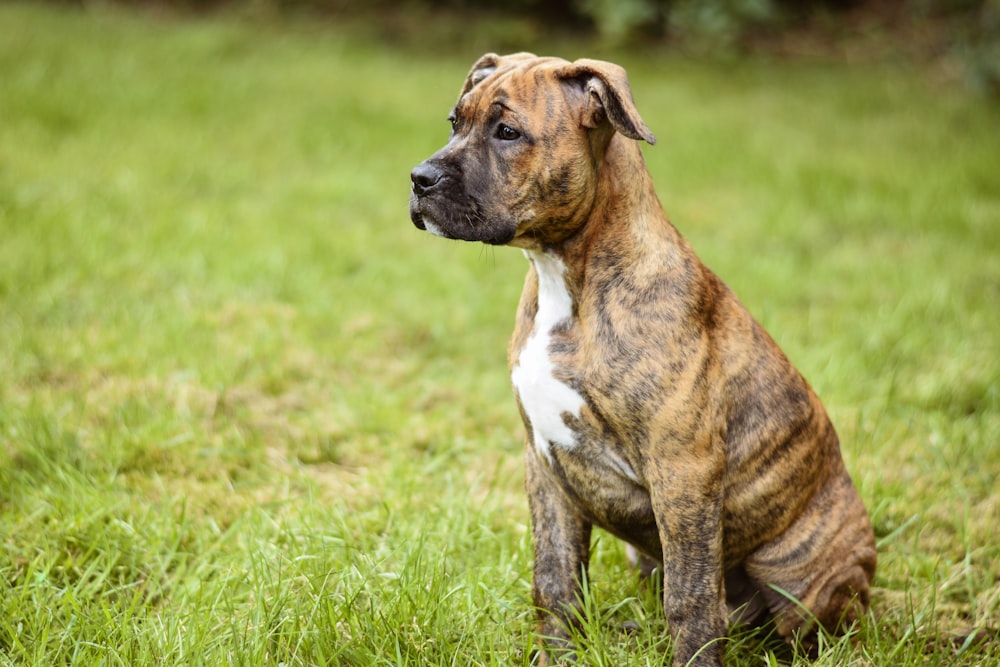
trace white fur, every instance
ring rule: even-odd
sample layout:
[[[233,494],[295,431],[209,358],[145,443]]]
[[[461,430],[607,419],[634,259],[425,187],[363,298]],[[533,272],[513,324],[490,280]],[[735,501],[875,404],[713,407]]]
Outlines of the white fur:
[[[447,238],[446,234],[443,231],[437,224],[437,223],[425,214],[421,219],[422,222],[426,231],[436,236]]]
[[[572,316],[572,300],[564,281],[565,265],[557,256],[536,251],[524,251],[533,264],[538,278],[538,307],[533,329],[512,370],[511,378],[531,425],[535,448],[551,461],[551,445],[572,449],[576,444],[574,434],[564,421],[563,415],[567,413],[578,418],[585,399],[570,386],[554,377],[553,372],[554,367],[549,354],[552,329]]]

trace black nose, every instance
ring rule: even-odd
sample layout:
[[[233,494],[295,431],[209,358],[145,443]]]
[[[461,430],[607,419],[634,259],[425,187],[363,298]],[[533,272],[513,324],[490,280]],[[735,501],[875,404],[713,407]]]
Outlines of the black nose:
[[[423,162],[415,167],[411,172],[412,190],[417,196],[422,195],[431,190],[441,182],[443,175],[442,171],[437,167],[427,162]]]

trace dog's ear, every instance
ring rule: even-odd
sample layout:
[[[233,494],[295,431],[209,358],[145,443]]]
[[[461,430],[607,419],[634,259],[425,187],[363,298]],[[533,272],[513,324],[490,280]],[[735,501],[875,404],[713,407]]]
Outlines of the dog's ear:
[[[585,127],[598,128],[606,119],[614,129],[626,137],[637,140],[644,140],[651,144],[655,144],[656,138],[640,116],[633,100],[625,69],[613,63],[598,60],[582,59],[561,67],[556,74],[564,80],[574,82],[583,88],[585,107],[581,121]]]
[[[479,58],[472,67],[460,92],[459,99],[471,90],[496,70],[500,66],[509,62],[537,58],[534,54],[526,52],[519,53],[502,56],[492,53],[488,53]]]

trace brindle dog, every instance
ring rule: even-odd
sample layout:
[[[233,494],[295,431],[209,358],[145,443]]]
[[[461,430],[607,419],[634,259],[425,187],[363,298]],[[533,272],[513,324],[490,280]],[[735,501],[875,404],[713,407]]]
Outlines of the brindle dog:
[[[534,601],[539,610],[539,631],[551,647],[567,647],[589,555],[591,530],[595,524],[625,541],[642,569],[662,568],[664,606],[677,664],[720,665],[728,623],[772,620],[781,636],[809,635],[819,624],[832,632],[852,623],[867,609],[876,553],[870,520],[841,458],[838,436],[812,389],[724,283],[703,265],[663,212],[636,140],[656,141],[635,108],[624,69],[607,62],[487,54],[474,64],[451,116],[453,130],[446,146],[413,170],[410,214],[415,225],[442,237],[522,247],[530,263],[509,351],[510,373],[527,432],[526,475],[535,548]]]

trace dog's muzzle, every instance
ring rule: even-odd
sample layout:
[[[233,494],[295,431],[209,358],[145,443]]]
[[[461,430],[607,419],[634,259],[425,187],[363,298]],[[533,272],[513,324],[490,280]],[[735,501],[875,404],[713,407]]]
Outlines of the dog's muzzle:
[[[510,242],[516,233],[517,225],[512,221],[492,219],[483,216],[474,198],[465,191],[462,172],[446,161],[431,158],[419,164],[411,171],[411,191],[409,211],[412,222],[417,228],[444,238],[500,245]]]
[[[424,161],[416,166],[411,172],[410,216],[413,223],[419,230],[425,230],[440,236],[445,236],[429,214],[429,197],[439,190],[444,180],[444,173],[440,168],[428,161]]]

